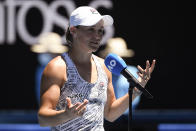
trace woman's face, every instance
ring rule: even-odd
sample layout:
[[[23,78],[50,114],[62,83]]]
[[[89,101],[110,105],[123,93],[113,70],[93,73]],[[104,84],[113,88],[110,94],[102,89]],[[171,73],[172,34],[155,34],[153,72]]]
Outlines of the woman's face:
[[[75,28],[75,33],[73,35],[74,43],[72,44],[77,44],[77,47],[75,48],[84,48],[88,50],[86,51],[90,51],[94,52],[97,51],[98,47],[99,48],[101,40],[102,40],[103,32],[104,34],[103,20],[100,21],[96,24],[92,26],[78,26],[78,28]]]

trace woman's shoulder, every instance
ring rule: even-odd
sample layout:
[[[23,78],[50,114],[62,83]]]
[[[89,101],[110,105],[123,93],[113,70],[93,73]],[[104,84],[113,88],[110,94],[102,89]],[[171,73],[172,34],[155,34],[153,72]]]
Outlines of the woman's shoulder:
[[[66,63],[65,62],[61,56],[57,56],[55,57],[49,62],[47,66],[54,68],[65,68],[66,67]]]
[[[64,75],[65,72],[66,74],[66,64],[62,57],[61,56],[57,56],[51,60],[46,66],[44,70],[44,74],[55,76],[53,75],[62,76]]]
[[[104,59],[96,55],[93,56],[96,56],[97,60],[99,61],[102,66],[104,66]]]

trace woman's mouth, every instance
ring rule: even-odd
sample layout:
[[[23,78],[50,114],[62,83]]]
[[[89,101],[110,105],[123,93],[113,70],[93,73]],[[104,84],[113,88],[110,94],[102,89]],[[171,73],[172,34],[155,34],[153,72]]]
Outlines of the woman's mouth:
[[[89,46],[92,48],[97,48],[95,49],[99,48],[100,45],[99,42],[90,42]]]

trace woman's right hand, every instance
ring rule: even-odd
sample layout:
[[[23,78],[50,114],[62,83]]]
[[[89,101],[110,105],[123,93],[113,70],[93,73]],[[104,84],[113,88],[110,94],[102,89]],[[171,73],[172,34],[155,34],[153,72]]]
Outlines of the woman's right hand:
[[[77,102],[74,106],[71,102],[71,99],[70,98],[66,98],[67,102],[67,106],[66,113],[71,117],[69,118],[74,119],[75,118],[83,115],[86,109],[86,105],[88,104],[88,100],[86,99],[82,102],[84,103]]]

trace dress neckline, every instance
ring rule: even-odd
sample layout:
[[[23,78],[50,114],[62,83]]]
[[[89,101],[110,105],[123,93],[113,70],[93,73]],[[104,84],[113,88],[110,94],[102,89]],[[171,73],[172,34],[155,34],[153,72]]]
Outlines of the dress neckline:
[[[98,83],[100,74],[99,73],[98,64],[94,54],[92,54],[92,58],[96,66],[97,74],[97,78],[96,82],[92,83],[87,81],[84,79],[83,78],[78,71],[78,70],[75,64],[67,52],[67,55],[75,69],[76,69],[76,72],[81,80],[84,82],[89,84],[90,85],[94,85]]]

